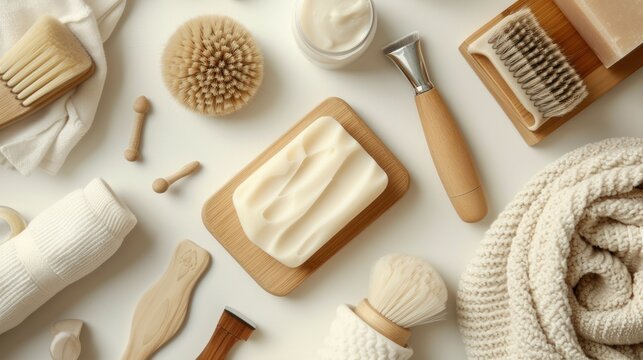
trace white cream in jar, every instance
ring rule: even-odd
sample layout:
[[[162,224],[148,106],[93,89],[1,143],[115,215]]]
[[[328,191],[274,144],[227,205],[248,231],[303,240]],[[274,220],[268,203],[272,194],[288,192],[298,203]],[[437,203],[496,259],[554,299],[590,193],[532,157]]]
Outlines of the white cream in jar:
[[[369,0],[299,0],[296,5],[294,20],[295,36],[300,47],[306,56],[315,63],[323,67],[336,68],[343,66],[351,62],[361,55],[369,46],[376,32],[377,18],[373,2]]]

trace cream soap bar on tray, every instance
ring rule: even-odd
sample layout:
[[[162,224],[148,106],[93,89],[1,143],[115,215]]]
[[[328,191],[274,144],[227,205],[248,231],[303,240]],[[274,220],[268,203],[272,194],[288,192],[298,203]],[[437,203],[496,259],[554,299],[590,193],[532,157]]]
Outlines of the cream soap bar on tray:
[[[605,66],[610,67],[635,49],[643,43],[643,0],[555,0],[557,5]]]
[[[373,202],[387,187],[388,175],[350,134],[333,117],[319,117],[276,154],[240,184],[233,194],[233,203],[241,225],[248,239],[284,265],[292,268],[300,266],[355,217]]]

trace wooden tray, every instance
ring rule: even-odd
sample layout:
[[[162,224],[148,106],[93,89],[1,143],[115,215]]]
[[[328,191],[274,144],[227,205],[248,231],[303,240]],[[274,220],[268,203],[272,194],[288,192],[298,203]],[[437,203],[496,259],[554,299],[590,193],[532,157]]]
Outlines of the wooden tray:
[[[202,211],[202,218],[206,227],[211,233],[261,287],[273,295],[285,296],[295,289],[309,276],[365,228],[382,214],[406,193],[409,185],[409,175],[405,168],[358,116],[347,103],[338,98],[329,98],[307,115],[283,136],[247,166],[206,202]],[[233,192],[246,178],[273,156],[316,119],[325,115],[334,117],[363,147],[385,171],[389,178],[388,186],[378,198],[331,239],[306,262],[297,268],[286,267],[256,246],[248,239],[242,229],[232,202]]]
[[[643,47],[640,47],[609,69],[605,68],[593,52],[556,5],[553,0],[519,0],[490,21],[463,42],[459,48],[461,53],[495,98],[528,144],[535,145],[563,124],[637,70],[643,65]],[[470,54],[467,50],[468,46],[485,33],[503,18],[525,7],[529,7],[542,26],[553,40],[557,43],[572,65],[584,80],[589,92],[588,96],[576,109],[562,117],[552,118],[536,131],[529,131],[525,125],[533,122],[533,117],[522,105],[492,64],[485,56],[477,54]]]

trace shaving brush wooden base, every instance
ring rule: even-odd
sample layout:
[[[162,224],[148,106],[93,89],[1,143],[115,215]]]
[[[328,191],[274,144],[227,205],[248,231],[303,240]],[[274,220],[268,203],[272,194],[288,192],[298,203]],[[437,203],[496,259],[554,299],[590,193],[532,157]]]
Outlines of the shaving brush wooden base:
[[[382,315],[370,305],[370,304],[366,298],[357,305],[354,311],[360,318],[372,328],[392,341],[403,347],[407,345],[411,335],[411,331],[396,324]]]

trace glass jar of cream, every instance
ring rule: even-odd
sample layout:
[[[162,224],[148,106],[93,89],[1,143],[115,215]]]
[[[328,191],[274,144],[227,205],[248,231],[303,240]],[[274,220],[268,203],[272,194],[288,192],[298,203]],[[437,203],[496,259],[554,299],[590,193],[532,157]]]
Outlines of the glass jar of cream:
[[[373,0],[297,0],[293,18],[294,22],[293,26],[297,43],[309,60],[322,67],[333,69],[343,67],[356,59],[363,54],[373,40],[377,26],[377,17]]]

